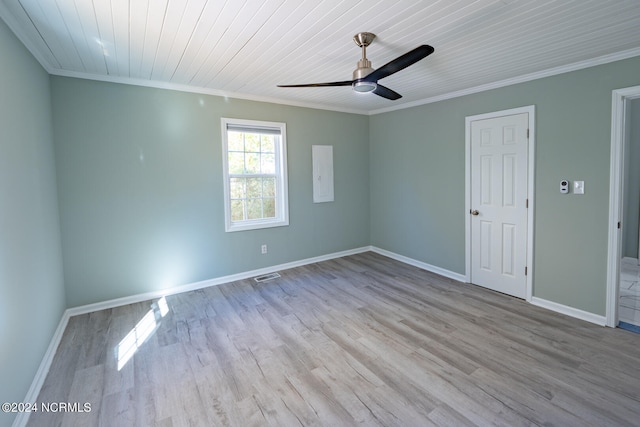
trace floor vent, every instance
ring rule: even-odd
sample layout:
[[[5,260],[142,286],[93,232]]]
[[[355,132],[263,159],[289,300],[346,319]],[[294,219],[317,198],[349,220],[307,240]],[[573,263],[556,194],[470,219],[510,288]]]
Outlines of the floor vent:
[[[272,280],[281,277],[280,274],[276,273],[272,273],[268,274],[256,277],[253,279],[257,282],[262,282]]]

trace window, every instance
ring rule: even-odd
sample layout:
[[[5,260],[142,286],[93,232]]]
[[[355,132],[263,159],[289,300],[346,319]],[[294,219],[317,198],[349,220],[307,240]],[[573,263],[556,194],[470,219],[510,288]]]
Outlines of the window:
[[[228,232],[288,225],[288,207],[286,161],[285,123],[264,122],[222,118],[222,136],[225,203],[225,225]]]

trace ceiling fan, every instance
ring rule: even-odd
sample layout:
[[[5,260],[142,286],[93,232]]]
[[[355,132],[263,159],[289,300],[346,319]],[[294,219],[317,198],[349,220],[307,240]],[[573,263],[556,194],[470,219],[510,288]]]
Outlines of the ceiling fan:
[[[395,73],[402,70],[424,58],[434,52],[434,47],[427,45],[422,45],[400,56],[377,69],[371,68],[371,62],[366,57],[366,47],[370,45],[375,38],[375,34],[367,32],[363,32],[356,34],[353,38],[354,42],[362,49],[362,58],[358,62],[357,68],[353,73],[353,79],[345,81],[321,83],[302,84],[292,85],[278,85],[278,87],[289,88],[294,87],[319,87],[352,86],[353,90],[357,92],[372,92],[377,95],[390,100],[396,100],[402,97],[400,94],[378,83],[378,81]]]

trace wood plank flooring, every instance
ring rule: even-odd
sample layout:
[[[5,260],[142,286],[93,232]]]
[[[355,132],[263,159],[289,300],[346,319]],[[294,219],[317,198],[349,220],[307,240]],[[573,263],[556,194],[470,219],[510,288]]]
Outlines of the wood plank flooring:
[[[600,327],[530,305],[526,302],[475,286],[461,284],[370,252],[283,271],[281,278],[259,284],[246,280],[167,297],[168,312],[163,316],[148,301],[71,318],[37,402],[91,403],[91,412],[32,413],[29,426],[391,426],[640,426],[640,336],[623,330]],[[118,345],[135,328],[141,342],[135,354],[118,370]],[[149,314],[158,321],[150,336],[142,343]]]

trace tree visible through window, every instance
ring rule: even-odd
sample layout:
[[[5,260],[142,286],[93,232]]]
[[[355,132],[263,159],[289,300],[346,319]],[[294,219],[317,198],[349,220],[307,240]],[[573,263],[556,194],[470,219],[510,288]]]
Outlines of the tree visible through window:
[[[234,119],[222,119],[223,131],[223,151],[225,182],[226,231],[235,231],[284,225],[288,225],[286,176],[285,123],[260,122]]]

